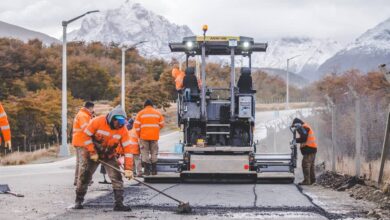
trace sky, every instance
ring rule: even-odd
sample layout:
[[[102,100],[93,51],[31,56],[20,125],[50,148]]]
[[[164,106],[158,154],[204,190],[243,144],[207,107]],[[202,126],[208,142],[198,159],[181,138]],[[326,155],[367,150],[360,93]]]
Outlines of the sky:
[[[284,37],[293,37],[297,36],[334,39],[342,43],[347,43],[353,40],[368,29],[389,18],[390,18],[390,0],[129,0],[141,3],[144,7],[158,14],[179,25],[188,25],[194,33],[201,34],[202,24],[209,24],[209,35],[235,35],[248,36],[263,40]],[[90,10],[106,10],[120,7],[126,0],[0,0],[0,21],[6,22],[44,33],[57,38],[61,36],[62,32],[61,21],[69,19]],[[78,29],[81,21],[70,24],[69,30]]]

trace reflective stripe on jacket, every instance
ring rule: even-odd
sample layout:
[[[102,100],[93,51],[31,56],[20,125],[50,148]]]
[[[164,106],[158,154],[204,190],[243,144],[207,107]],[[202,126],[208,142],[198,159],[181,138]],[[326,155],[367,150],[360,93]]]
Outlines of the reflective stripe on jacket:
[[[73,129],[72,144],[74,147],[80,147],[84,145],[83,140],[83,132],[85,128],[86,128],[92,118],[92,113],[87,109],[83,107],[80,110],[75,117],[73,125]]]
[[[316,137],[315,137],[313,129],[311,129],[310,125],[309,125],[306,123],[304,123],[303,126],[307,131],[308,129],[308,134],[306,142],[302,143],[301,146],[302,147],[306,146],[309,147],[313,148],[317,148]]]
[[[134,127],[129,131],[130,139],[130,143],[132,146],[132,148],[136,149],[135,154],[140,154],[139,141],[138,135],[135,128]]]
[[[110,148],[106,150],[112,154],[103,156],[114,156],[117,151],[118,153],[117,147],[122,147],[125,158],[125,170],[133,170],[133,155],[136,151],[130,142],[130,136],[126,126],[124,126],[118,129],[111,129],[107,121],[106,116],[102,115],[95,118],[91,120],[91,121],[85,129],[83,135],[84,147],[92,154],[98,153],[95,148],[94,142],[97,142],[103,148]]]
[[[146,106],[145,108],[138,113],[136,119],[134,123],[134,127],[137,133],[139,138],[143,140],[159,140],[160,133],[160,129],[164,127],[164,118],[162,114],[151,106]]]
[[[2,140],[1,136],[4,138],[4,142],[10,141],[11,139],[11,135],[10,126],[8,120],[7,115],[1,103],[0,104],[0,132],[3,134],[1,135],[0,136],[0,146],[2,142]]]

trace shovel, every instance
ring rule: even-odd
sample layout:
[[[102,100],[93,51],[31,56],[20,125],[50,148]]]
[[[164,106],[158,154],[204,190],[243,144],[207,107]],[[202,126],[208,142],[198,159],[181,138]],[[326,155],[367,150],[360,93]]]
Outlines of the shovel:
[[[24,195],[16,193],[11,192],[10,188],[9,188],[8,184],[0,184],[0,193],[14,195],[12,196],[20,197],[24,197]]]
[[[141,181],[135,178],[133,178],[134,180],[143,185],[165,196],[179,203],[177,210],[177,212],[182,214],[187,213],[191,213],[192,211],[192,210],[188,202],[184,202],[173,197],[157,189],[152,186]],[[124,171],[121,170],[101,160],[99,160],[99,162],[123,174],[125,174]]]

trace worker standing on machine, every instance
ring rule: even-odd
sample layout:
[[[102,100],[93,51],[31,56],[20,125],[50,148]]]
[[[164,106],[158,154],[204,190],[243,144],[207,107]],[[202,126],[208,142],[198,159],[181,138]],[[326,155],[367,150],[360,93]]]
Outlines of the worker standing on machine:
[[[76,194],[75,209],[82,209],[84,198],[88,188],[88,184],[92,178],[92,176],[99,164],[99,159],[110,165],[118,169],[119,169],[117,158],[116,160],[117,147],[122,146],[124,155],[124,169],[125,177],[129,179],[133,179],[133,159],[134,149],[131,148],[130,137],[127,128],[125,127],[126,117],[126,113],[119,105],[106,115],[98,116],[91,121],[85,129],[83,134],[84,140],[84,146],[82,153],[83,158],[80,171],[80,178],[77,184]],[[114,211],[131,211],[130,207],[123,204],[123,182],[121,174],[109,166],[104,165],[112,184],[115,201]]]
[[[292,127],[296,128],[298,133],[300,137],[296,139],[296,143],[301,143],[300,149],[303,156],[302,163],[302,168],[304,177],[303,181],[298,184],[301,185],[310,185],[314,184],[316,180],[315,175],[315,159],[317,151],[317,144],[314,132],[310,126],[310,125],[304,122],[298,118],[293,119]]]
[[[90,121],[93,117],[94,111],[94,103],[92,102],[87,101],[84,105],[79,111],[76,115],[73,123],[73,127],[72,132],[73,130],[72,139],[72,144],[76,151],[76,166],[75,171],[74,186],[76,186],[79,178],[79,174],[80,166],[82,158],[81,154],[83,145],[84,145],[83,136],[84,129],[85,129]]]
[[[9,148],[7,149],[10,150],[12,149],[11,140],[11,133],[7,115],[0,101],[0,147],[2,143],[3,140],[5,143],[5,148]]]
[[[135,129],[140,140],[139,142],[140,144],[142,163],[144,168],[144,175],[147,176],[151,174],[156,176],[157,172],[157,167],[158,143],[159,138],[160,134],[160,129],[164,127],[164,118],[162,114],[157,110],[153,108],[153,103],[151,100],[147,99],[144,104],[144,109],[140,111],[137,115],[134,125]]]
[[[185,73],[179,69],[177,65],[176,64],[172,70],[172,77],[174,78],[175,82],[175,87],[178,92],[182,92],[181,91],[183,88],[183,80],[185,76]]]

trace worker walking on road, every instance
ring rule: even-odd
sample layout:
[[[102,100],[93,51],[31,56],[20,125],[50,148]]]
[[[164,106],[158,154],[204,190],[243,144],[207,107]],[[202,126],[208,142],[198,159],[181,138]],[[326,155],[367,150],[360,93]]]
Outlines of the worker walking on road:
[[[124,155],[125,155],[124,166],[125,177],[129,179],[133,179],[133,157],[134,151],[130,142],[130,137],[127,128],[124,126],[126,121],[126,114],[120,106],[117,106],[105,116],[104,115],[94,118],[85,129],[83,134],[84,138],[84,147],[82,151],[83,160],[82,160],[80,172],[80,178],[77,184],[75,209],[82,209],[84,198],[88,188],[88,184],[92,178],[92,176],[99,164],[99,159],[119,169],[119,166],[116,157],[117,147],[122,146]],[[104,166],[111,181],[114,192],[115,205],[114,206],[114,211],[131,211],[131,207],[123,205],[123,193],[124,195],[122,174],[108,166]]]
[[[303,156],[302,163],[302,167],[304,179],[299,185],[309,185],[314,184],[316,180],[315,175],[315,159],[317,151],[317,144],[313,129],[309,125],[298,118],[293,119],[292,127],[296,128],[298,133],[300,137],[296,139],[296,142],[301,144],[300,149]]]
[[[90,102],[85,102],[84,107],[82,107],[76,115],[73,124],[73,129],[72,144],[76,151],[76,164],[75,173],[74,184],[76,187],[79,175],[80,165],[82,158],[81,154],[84,143],[83,138],[83,134],[84,130],[87,126],[92,118],[93,118],[94,110],[94,103]]]
[[[12,149],[11,138],[11,133],[7,115],[1,103],[0,101],[0,145],[1,147],[3,140],[5,144],[5,148],[7,148],[10,150]]]
[[[139,140],[141,152],[142,162],[144,169],[144,175],[148,176],[149,174],[156,175],[157,173],[157,169],[156,162],[157,164],[158,146],[158,142],[160,134],[160,129],[164,127],[164,117],[160,112],[153,108],[153,104],[151,100],[147,99],[144,104],[144,109],[139,112],[134,123],[134,126],[140,140]]]

